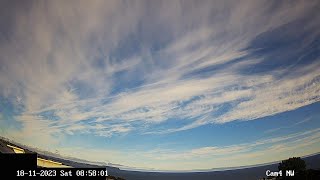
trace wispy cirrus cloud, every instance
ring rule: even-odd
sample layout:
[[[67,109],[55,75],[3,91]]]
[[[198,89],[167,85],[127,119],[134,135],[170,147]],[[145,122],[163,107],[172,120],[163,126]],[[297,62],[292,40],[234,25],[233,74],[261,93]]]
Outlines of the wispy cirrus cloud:
[[[272,1],[244,1],[241,5],[231,1],[204,1],[200,3],[193,1],[184,2],[146,1],[69,1],[39,2],[33,1],[25,6],[20,6],[15,2],[7,2],[8,10],[1,11],[0,52],[0,97],[7,100],[14,110],[9,119],[22,126],[9,132],[11,137],[36,143],[35,147],[50,141],[56,144],[56,136],[60,137],[84,134],[111,138],[117,135],[125,135],[130,133],[147,134],[165,134],[192,129],[203,125],[253,120],[297,109],[320,101],[319,70],[319,57],[317,53],[319,30],[318,2],[314,1],[305,2],[297,1],[287,3]],[[200,154],[204,151],[217,151],[217,149],[206,148],[194,151]],[[295,22],[303,22],[303,28],[291,28]],[[173,125],[169,123],[179,121]]]
[[[314,147],[319,148],[319,138],[320,136],[319,129],[314,129],[309,131],[290,134],[285,136],[281,136],[272,138],[266,138],[251,142],[228,146],[212,146],[196,148],[188,150],[162,149],[153,149],[141,151],[134,149],[128,149],[129,153],[120,151],[97,148],[94,149],[77,147],[73,148],[62,147],[59,152],[66,156],[81,157],[87,159],[97,161],[111,162],[119,164],[125,164],[124,168],[132,169],[139,168],[147,170],[169,170],[174,171],[187,170],[207,170],[224,167],[224,168],[242,166],[246,166],[277,161],[293,156],[303,156],[303,151],[298,150],[306,147],[308,152],[311,152]],[[148,165],[151,162],[156,162],[152,168]],[[294,150],[295,154],[291,154],[292,150]],[[142,160],[144,161],[138,161],[138,159]],[[169,164],[165,162],[172,162]]]

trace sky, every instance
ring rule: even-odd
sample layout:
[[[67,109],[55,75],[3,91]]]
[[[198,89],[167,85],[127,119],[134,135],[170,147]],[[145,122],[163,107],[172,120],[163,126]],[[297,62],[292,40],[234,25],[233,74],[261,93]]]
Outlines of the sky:
[[[62,1],[9,1],[1,1],[0,10],[0,135],[28,146],[70,157],[125,166],[131,168],[162,170],[194,170],[252,165],[276,161],[295,156],[303,156],[320,152],[320,11],[320,2],[316,0],[300,1],[227,1],[185,0],[181,1],[139,0],[123,1],[119,0],[87,1],[76,0]]]

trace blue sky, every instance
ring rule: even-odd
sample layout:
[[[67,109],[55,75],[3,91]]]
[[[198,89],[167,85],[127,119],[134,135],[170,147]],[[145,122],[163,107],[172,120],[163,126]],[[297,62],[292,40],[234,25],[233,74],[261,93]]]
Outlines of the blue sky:
[[[271,162],[294,156],[301,156],[320,152],[320,74],[319,47],[320,28],[319,1],[142,1],[52,1],[48,2],[30,1],[23,2],[9,1],[2,2],[0,16],[0,135],[36,148],[86,160],[118,164],[133,168],[164,170],[191,170],[243,166]]]

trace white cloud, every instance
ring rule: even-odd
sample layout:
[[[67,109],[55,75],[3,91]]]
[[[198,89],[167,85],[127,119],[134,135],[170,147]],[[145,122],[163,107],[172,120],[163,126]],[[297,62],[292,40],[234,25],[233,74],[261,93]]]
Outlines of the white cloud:
[[[315,129],[306,132],[302,132],[274,138],[268,138],[248,143],[222,147],[203,147],[186,151],[179,151],[167,149],[168,150],[154,150],[143,153],[144,155],[156,162],[154,166],[161,166],[161,169],[171,169],[168,167],[164,166],[165,162],[174,162],[175,170],[186,170],[195,169],[191,167],[196,167],[199,169],[206,169],[218,167],[233,167],[243,165],[252,165],[260,163],[266,163],[274,161],[278,161],[295,155],[299,156],[303,155],[304,151],[298,151],[299,148],[304,149],[302,148],[310,147],[307,151],[311,154],[319,151],[319,138],[320,136],[319,129]]]
[[[290,74],[278,79],[279,70],[273,70],[263,74],[245,75],[239,72],[247,67],[254,67],[264,59],[250,57],[251,51],[244,49],[260,34],[296,20],[311,11],[315,2],[294,2],[287,4],[282,4],[270,13],[271,1],[245,2],[240,5],[233,2],[217,2],[207,1],[198,5],[178,2],[173,2],[172,6],[164,2],[153,3],[141,1],[126,2],[120,1],[92,1],[69,2],[55,1],[49,2],[32,3],[31,10],[23,9],[15,12],[11,36],[0,44],[0,95],[10,99],[19,99],[18,104],[22,104],[24,111],[15,118],[22,123],[22,130],[12,134],[18,139],[27,138],[29,142],[35,142],[33,138],[41,138],[36,145],[50,141],[54,144],[55,135],[62,136],[66,134],[87,133],[110,137],[115,134],[125,134],[135,130],[141,133],[164,133],[186,130],[210,123],[224,123],[237,120],[252,120],[296,109],[319,101],[319,63],[315,62],[303,68],[282,69]],[[145,126],[155,127],[173,119],[179,119],[187,124],[164,131],[153,128],[151,132]],[[130,55],[124,44],[133,36],[140,40],[130,46],[143,47]],[[319,32],[316,19],[307,23],[305,27],[313,30],[311,36]],[[205,147],[190,154],[201,154],[205,152],[221,152],[215,147]],[[59,120],[53,121],[39,114],[50,111]],[[131,82],[140,80],[144,83],[134,89],[127,85]],[[222,114],[220,107],[224,104],[232,104],[231,108]],[[218,66],[225,65],[210,71],[206,75],[195,73]],[[119,93],[111,94],[120,83],[123,86]],[[151,46],[155,44],[162,47],[154,52]],[[302,45],[308,45],[309,35]],[[88,120],[93,121],[94,125],[86,124]],[[84,95],[79,92],[84,87],[85,91]],[[122,78],[118,77],[119,73],[124,74]],[[233,62],[242,57],[241,61]],[[233,147],[224,150],[231,151]]]
[[[202,169],[202,170],[214,168],[243,166],[252,165],[263,163],[267,163],[284,159],[294,156],[303,156],[305,149],[310,154],[318,152],[320,148],[319,144],[320,138],[320,129],[318,128],[309,131],[290,134],[285,136],[264,138],[256,141],[240,144],[228,146],[212,146],[196,148],[188,150],[163,149],[139,150],[130,148],[126,151],[120,150],[114,150],[99,148],[93,148],[76,147],[70,148],[66,147],[62,147],[59,152],[66,156],[77,157],[81,157],[87,160],[103,162],[109,162],[126,165],[132,168],[137,168],[148,169],[152,166],[154,170],[189,170]]]

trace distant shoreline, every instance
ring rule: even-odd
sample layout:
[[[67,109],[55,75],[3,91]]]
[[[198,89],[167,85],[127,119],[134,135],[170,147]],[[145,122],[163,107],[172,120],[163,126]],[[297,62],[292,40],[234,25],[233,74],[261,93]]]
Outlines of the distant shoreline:
[[[226,167],[207,169],[182,170],[165,170],[147,169],[143,169],[131,167],[128,167],[124,165],[117,165],[110,163],[104,163],[107,165],[102,165],[105,166],[110,167],[117,168],[123,171],[141,172],[160,173],[197,173],[214,172],[218,172],[232,170],[237,170],[266,166],[276,164],[281,162],[283,160],[278,160],[280,161],[276,161],[259,164],[244,166],[230,167]],[[91,165],[93,165],[102,166],[101,163],[93,162],[85,160],[80,159],[75,157],[65,157],[62,155],[56,154],[51,152],[47,152],[49,156],[57,156],[52,158],[60,158],[64,159],[68,161],[73,161],[77,163],[87,163]],[[28,146],[14,141],[5,137],[0,136],[0,140],[6,141],[10,143],[15,144],[22,147],[32,151],[38,151],[37,153],[40,155],[44,155],[46,156],[47,154],[41,150],[34,148]],[[302,159],[317,155],[320,155],[320,151],[316,153],[310,154],[309,155],[301,156]]]

